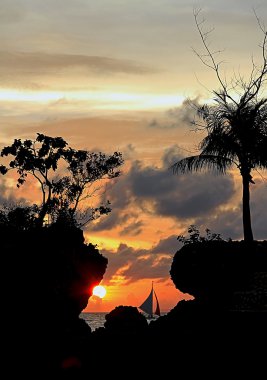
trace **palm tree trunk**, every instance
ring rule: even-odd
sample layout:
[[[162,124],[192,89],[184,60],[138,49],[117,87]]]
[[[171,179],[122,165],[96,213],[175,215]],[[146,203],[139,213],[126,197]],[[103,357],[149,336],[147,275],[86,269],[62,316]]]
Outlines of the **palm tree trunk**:
[[[252,242],[254,240],[253,235],[251,224],[250,203],[250,193],[249,184],[250,186],[249,178],[246,174],[242,176],[243,184],[243,223],[244,241],[248,242]]]

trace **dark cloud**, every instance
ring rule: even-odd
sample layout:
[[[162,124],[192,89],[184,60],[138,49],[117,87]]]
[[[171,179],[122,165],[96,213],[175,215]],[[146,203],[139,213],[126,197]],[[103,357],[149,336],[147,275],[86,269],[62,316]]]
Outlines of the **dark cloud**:
[[[127,235],[129,234],[133,236],[136,236],[142,232],[142,227],[144,223],[143,222],[139,220],[140,221],[136,221],[132,222],[125,227],[121,232],[120,234],[123,235]]]
[[[107,186],[104,196],[102,200],[104,203],[107,197],[111,204],[112,211],[109,214],[100,218],[100,219],[93,223],[88,224],[86,228],[91,231],[100,231],[109,230],[118,226],[123,225],[125,229],[129,220],[131,224],[136,219],[136,215],[127,208],[130,206],[132,198],[130,191],[127,184],[127,176],[122,175],[116,182]]]
[[[218,209],[216,213],[211,213],[207,215],[201,215],[195,219],[195,224],[202,229],[207,228],[211,229],[212,232],[219,233],[226,239],[230,238],[234,240],[243,240],[242,207],[242,195],[240,191],[240,201],[233,206],[226,209]],[[250,189],[251,193],[251,200],[250,204],[252,228],[254,236],[254,239],[261,240],[266,239],[267,233],[266,220],[267,222],[267,185],[259,179],[256,180],[256,185],[252,185]]]
[[[129,172],[121,177],[113,188],[107,191],[113,210],[107,219],[100,219],[99,223],[94,228],[98,230],[109,229],[120,225],[122,235],[130,234],[134,235],[141,233],[145,223],[141,215],[149,214],[158,217],[170,217],[174,220],[185,225],[194,224],[204,231],[208,228],[215,233],[220,233],[223,238],[243,239],[242,224],[242,197],[241,188],[239,189],[240,199],[233,198],[236,192],[233,178],[230,174],[222,175],[215,175],[211,173],[198,173],[182,175],[173,175],[169,168],[174,161],[183,158],[177,146],[173,146],[164,152],[161,167],[149,166],[144,167],[140,161],[133,162]],[[251,188],[251,207],[253,231],[255,239],[264,239],[266,235],[267,208],[262,206],[267,204],[267,197],[266,184],[259,179]],[[176,247],[175,237],[169,248]]]
[[[224,210],[217,210],[217,212],[213,214],[213,213],[199,217],[195,219],[195,225],[203,231],[208,227],[212,233],[219,233],[223,239],[227,239],[232,238],[230,239],[237,240],[242,239],[242,209],[240,203],[234,207]]]
[[[160,240],[157,245],[156,245],[152,248],[151,253],[158,254],[173,254],[181,247],[181,243],[178,242],[177,237],[179,235],[172,235],[168,237]]]
[[[163,156],[162,155],[162,160],[163,168],[169,169],[174,163],[178,161],[184,157],[182,153],[181,154],[181,149],[178,145],[174,145],[169,148],[165,150]]]
[[[174,176],[172,172],[163,168],[150,167],[142,168],[139,162],[135,162],[129,174],[129,180],[133,194],[140,202],[145,201],[149,201],[153,203],[153,207],[156,214],[168,217],[169,216],[176,218],[190,218],[209,213],[214,210],[219,206],[229,201],[234,193],[234,183],[231,176],[217,176],[210,173],[199,173]]]
[[[105,216],[103,216],[98,220],[88,225],[87,228],[88,231],[102,231],[109,230],[118,226],[122,228],[120,232],[120,235],[124,236],[128,234],[133,235],[131,236],[136,236],[142,232],[142,227],[144,223],[140,220],[138,220],[138,215],[132,212],[128,211],[122,207],[121,207],[119,202],[114,201],[114,204],[112,201],[112,212]]]
[[[133,195],[141,199],[150,198],[155,198],[161,194],[169,194],[175,186],[175,178],[170,171],[166,170],[166,168],[159,168],[152,166],[143,167],[140,161],[135,161],[133,164],[128,176],[129,183],[131,187]]]
[[[97,223],[89,225],[88,229],[97,231],[110,229],[117,226],[122,226],[122,236],[127,233],[138,234],[141,232],[142,224],[142,214],[150,214],[167,217],[171,217],[179,221],[191,218],[203,218],[211,214],[216,214],[218,208],[222,205],[230,201],[234,193],[234,182],[231,175],[217,176],[211,173],[199,173],[183,175],[173,175],[170,166],[175,160],[179,160],[182,156],[177,146],[173,146],[164,152],[162,159],[162,166],[158,167],[154,166],[148,166],[144,167],[140,161],[134,161],[128,173],[124,174],[113,187],[111,187],[106,191],[108,198],[111,202],[112,211],[110,215],[100,219]]]
[[[123,276],[125,271],[128,266],[131,266],[134,261],[138,260],[140,256],[147,254],[147,251],[144,249],[135,249],[127,245],[128,244],[121,243],[118,248],[117,251],[113,252],[109,250],[103,249],[101,250],[101,254],[108,258],[108,265],[107,270],[105,274],[105,283],[112,281],[113,276],[118,275],[118,274]]]
[[[165,112],[165,114],[160,118],[154,119],[149,123],[149,127],[153,128],[164,129],[169,129],[180,128],[184,125],[190,125],[196,118],[196,108],[199,104],[199,97],[196,98],[191,100],[191,99],[184,100],[182,104],[178,107],[172,108]]]
[[[255,185],[251,186],[251,208],[252,226],[254,233],[254,238],[261,240],[267,240],[267,186],[266,182],[261,181],[263,180],[258,179]]]
[[[109,258],[108,270],[105,276],[105,280],[110,281],[113,275],[119,274],[121,276],[125,276],[127,283],[133,282],[147,278],[160,280],[168,278],[173,255],[181,247],[181,243],[177,241],[177,235],[172,235],[162,239],[150,249],[135,249],[125,244],[121,244],[116,252],[109,252],[103,249],[102,253]],[[200,213],[200,215],[195,217],[195,223],[202,235],[205,235],[205,229],[209,228],[212,233],[219,233],[223,238],[242,239],[242,211],[241,202],[234,207],[226,209],[217,208],[216,212],[212,212],[205,214]],[[252,222],[255,239],[266,239],[266,231],[267,209],[262,206],[267,204],[267,198],[266,183],[261,183],[255,188],[251,187],[251,198]],[[209,182],[212,188],[216,184]],[[214,181],[218,180],[224,177],[217,177]],[[187,236],[187,229],[183,234]]]
[[[131,264],[122,274],[127,277],[127,284],[143,279],[165,279],[169,277],[169,273],[172,261],[172,258],[164,256],[156,260],[154,257],[148,256],[150,257],[141,257],[137,260],[134,260]]]
[[[88,224],[86,229],[92,231],[98,231],[109,230],[119,225],[124,221],[124,217],[120,214],[120,209],[115,207],[115,210],[113,204],[113,208],[112,212],[105,216],[101,216],[101,217],[97,222]]]
[[[201,214],[202,215],[208,214],[219,206],[230,201],[231,198],[234,192],[234,184],[232,178],[227,176],[217,177],[211,174],[197,174],[186,177],[188,179],[182,179],[178,181],[177,190],[168,195],[167,194],[159,198],[156,204],[156,209],[157,213],[167,216],[172,216],[178,218],[188,218],[195,217]]]
[[[101,250],[102,254],[109,259],[107,271],[105,275],[105,283],[112,281],[112,277],[118,275],[127,277],[126,278],[127,283],[138,281],[138,280],[150,278],[163,280],[169,277],[169,272],[173,256],[180,246],[180,244],[177,240],[176,236],[173,235],[161,240],[154,246],[150,249],[135,249],[125,244],[120,244],[116,252],[111,252],[107,250]]]

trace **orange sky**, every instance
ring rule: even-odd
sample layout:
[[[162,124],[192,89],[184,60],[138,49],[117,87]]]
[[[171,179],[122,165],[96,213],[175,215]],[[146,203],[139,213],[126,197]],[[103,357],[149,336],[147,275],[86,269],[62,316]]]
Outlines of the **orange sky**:
[[[196,152],[196,145],[202,136],[191,131],[190,122],[194,117],[194,111],[183,102],[187,97],[203,102],[211,99],[210,90],[219,87],[213,73],[201,64],[191,48],[202,49],[194,22],[193,5],[186,1],[163,0],[141,1],[102,0],[98,2],[62,0],[27,0],[2,0],[0,14],[1,43],[0,60],[0,147],[10,143],[15,138],[33,138],[37,132],[63,137],[73,147],[106,152],[121,151],[125,160],[122,176],[107,189],[106,196],[112,203],[112,213],[85,227],[86,240],[94,243],[109,260],[109,266],[102,283],[109,291],[103,301],[93,296],[87,307],[88,311],[108,311],[118,305],[140,305],[149,292],[153,279],[162,310],[169,310],[184,296],[175,288],[168,276],[173,255],[179,247],[176,235],[186,232],[189,224],[196,224],[202,231],[208,227],[213,231],[237,239],[242,237],[240,210],[241,193],[239,177],[233,173],[223,177],[205,174],[174,177],[168,168],[177,158]],[[238,0],[212,1],[200,1],[208,28],[216,26],[211,36],[211,48],[222,50],[221,58],[224,62],[225,75],[232,76],[235,71],[247,75],[251,68],[251,56],[260,60],[261,33],[252,10],[253,5],[262,19],[267,21],[267,5],[263,2]],[[266,212],[261,206],[267,196],[266,184],[256,172],[256,183],[252,192],[252,213],[255,237],[260,239],[265,236]],[[12,180],[5,177],[0,179],[0,202],[22,197],[30,201],[38,201],[37,188],[32,182],[17,191]]]

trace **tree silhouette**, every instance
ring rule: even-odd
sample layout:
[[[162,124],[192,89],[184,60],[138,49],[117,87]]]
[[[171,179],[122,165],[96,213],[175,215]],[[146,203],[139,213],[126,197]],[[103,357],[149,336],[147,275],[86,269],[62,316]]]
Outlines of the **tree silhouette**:
[[[12,205],[5,206],[7,205],[1,205],[0,210],[0,229],[2,226],[6,226],[12,229],[13,228],[17,230],[23,231],[30,230],[35,227],[36,221],[36,216],[38,213],[38,205],[27,206],[23,205],[16,204],[18,205]]]
[[[95,186],[99,181],[112,179],[120,175],[119,168],[123,162],[121,153],[115,152],[111,155],[106,155],[102,152],[97,153],[84,150],[76,150],[68,146],[67,142],[61,137],[52,137],[38,133],[35,140],[28,140],[15,139],[12,145],[3,148],[1,152],[1,156],[14,156],[7,166],[3,165],[0,166],[0,173],[4,175],[11,170],[16,170],[18,174],[17,188],[24,184],[29,174],[33,176],[39,183],[42,193],[42,201],[40,206],[37,211],[38,216],[37,221],[37,225],[42,226],[46,215],[51,215],[52,219],[56,220],[63,217],[77,223],[77,209],[80,202],[87,199],[99,190],[99,186]],[[110,212],[109,202],[96,207],[90,207],[88,216],[82,225],[102,214]]]
[[[189,236],[179,235],[178,234],[177,240],[183,244],[184,245],[199,243],[203,242],[216,241],[222,241],[224,240],[221,235],[216,233],[212,233],[210,229],[206,228],[205,231],[206,232],[206,236],[201,235],[199,229],[194,225],[190,225],[188,229],[188,232]],[[230,239],[227,240],[230,241]]]
[[[257,168],[262,169],[267,167],[267,99],[259,97],[267,77],[267,33],[255,12],[255,14],[260,28],[264,35],[261,47],[262,57],[262,63],[258,67],[253,61],[250,77],[246,82],[241,75],[231,79],[230,84],[222,77],[220,69],[222,63],[215,60],[215,52],[211,51],[207,40],[210,31],[204,31],[203,26],[204,20],[199,20],[200,9],[194,12],[196,25],[206,53],[202,55],[195,51],[202,63],[214,71],[219,82],[220,89],[213,92],[215,104],[211,105],[194,105],[202,123],[194,123],[198,129],[205,130],[207,134],[199,144],[200,153],[180,160],[171,167],[175,174],[210,169],[225,174],[228,169],[235,166],[238,168],[242,178],[243,192],[243,229],[245,241],[253,241],[253,236],[251,224],[250,203],[250,185],[254,183],[252,176],[252,170]]]

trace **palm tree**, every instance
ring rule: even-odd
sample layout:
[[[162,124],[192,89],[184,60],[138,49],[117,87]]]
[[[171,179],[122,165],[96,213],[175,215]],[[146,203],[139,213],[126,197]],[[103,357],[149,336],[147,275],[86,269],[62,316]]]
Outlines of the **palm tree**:
[[[251,173],[253,169],[260,168],[258,169],[267,168],[267,99],[263,99],[257,102],[253,100],[247,102],[241,99],[238,103],[230,103],[221,99],[221,97],[216,97],[217,104],[213,106],[208,106],[198,107],[199,114],[205,123],[205,127],[207,131],[207,136],[199,143],[200,154],[182,159],[175,163],[171,168],[175,174],[202,170],[206,168],[225,174],[228,168],[235,166],[239,169],[242,178],[243,192],[243,228],[245,241],[253,241],[253,236],[251,224],[250,205],[250,184],[254,183]]]
[[[207,135],[199,144],[200,154],[182,159],[173,165],[172,169],[175,174],[196,171],[204,169],[211,169],[223,174],[231,167],[236,166],[239,170],[242,178],[243,192],[243,228],[245,241],[253,241],[250,210],[250,185],[254,183],[251,173],[253,169],[262,169],[267,168],[267,98],[259,99],[259,95],[267,78],[267,32],[255,12],[256,19],[263,34],[263,39],[261,47],[262,59],[262,64],[258,66],[252,60],[252,70],[247,83],[241,75],[230,80],[230,87],[225,79],[220,75],[220,66],[221,62],[217,63],[215,59],[216,52],[211,52],[208,41],[209,31],[203,31],[204,20],[199,21],[200,8],[194,12],[196,25],[205,51],[204,54],[195,53],[204,65],[214,71],[220,86],[220,91],[213,91],[215,105],[207,106],[195,105],[199,116],[205,123],[197,125],[206,130]]]

